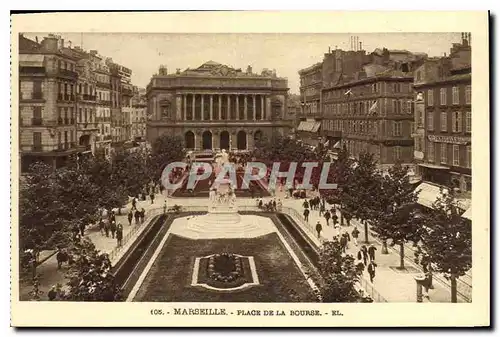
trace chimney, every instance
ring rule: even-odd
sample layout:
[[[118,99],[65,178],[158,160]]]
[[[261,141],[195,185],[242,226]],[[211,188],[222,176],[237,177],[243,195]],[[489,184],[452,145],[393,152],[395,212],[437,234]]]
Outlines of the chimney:
[[[359,39],[358,35],[357,37],[356,35],[355,44],[355,50],[358,51]]]
[[[58,44],[59,42],[57,38],[51,34],[49,34],[49,36],[44,38],[41,43],[42,49],[47,52],[57,52],[59,48]]]
[[[39,41],[38,40],[38,36],[35,36],[35,40],[37,44]]]
[[[60,49],[63,49],[65,45],[64,44],[64,39],[60,39]]]
[[[339,46],[335,45],[335,50],[339,49],[337,47]]]
[[[359,42],[359,49],[361,52],[362,48],[362,42]]]
[[[468,36],[468,41],[470,47],[471,44],[471,34],[469,31]]]
[[[248,74],[252,74],[252,67],[249,65],[248,65],[246,73]]]
[[[329,45],[328,49],[328,53],[331,53],[331,47]]]

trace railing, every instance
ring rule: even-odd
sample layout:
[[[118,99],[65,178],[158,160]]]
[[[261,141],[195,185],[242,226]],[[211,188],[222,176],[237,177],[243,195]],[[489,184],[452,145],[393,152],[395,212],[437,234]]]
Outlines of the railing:
[[[73,142],[67,142],[69,143],[53,144],[35,144],[21,145],[20,147],[21,151],[46,152],[55,151],[61,151],[68,150],[75,147],[75,143]]]
[[[32,125],[35,126],[42,126],[43,124],[43,119],[41,118],[32,118]]]
[[[97,96],[93,95],[85,94],[81,94],[78,96],[79,100],[95,101],[97,100]]]
[[[116,247],[109,253],[109,257],[112,262],[117,258],[120,252],[128,249],[130,245],[127,246],[131,239],[137,235],[139,231],[141,232],[155,217],[160,215],[164,213],[162,206],[161,208],[157,208],[146,211],[145,215],[144,222],[139,225],[134,225],[134,227],[123,237],[122,241],[122,245]]]
[[[373,286],[365,277],[361,277],[359,283],[360,287],[364,290],[365,294],[370,296],[373,300],[375,302],[388,302]]]
[[[58,75],[62,75],[67,77],[76,78],[78,77],[78,73],[75,72],[70,70],[64,69],[58,69]]]

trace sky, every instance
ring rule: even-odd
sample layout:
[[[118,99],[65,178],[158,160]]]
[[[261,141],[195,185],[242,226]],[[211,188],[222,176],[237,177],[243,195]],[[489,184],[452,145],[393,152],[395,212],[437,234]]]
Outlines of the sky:
[[[178,69],[195,68],[210,60],[245,70],[250,64],[255,72],[260,73],[263,68],[276,69],[278,76],[288,78],[290,93],[298,94],[299,90],[299,78],[298,71],[322,60],[329,47],[333,48],[337,47],[346,50],[350,49],[350,34],[329,33],[317,34],[236,34],[232,33],[222,34],[193,34],[153,33],[149,34],[117,33],[63,33],[53,32],[65,39],[65,46],[70,40],[72,47],[81,46],[86,50],[97,50],[101,55],[112,58],[114,62],[132,69],[132,84],[146,88],[152,75],[157,73],[160,65],[165,65],[169,73],[173,73]],[[450,51],[451,44],[460,42],[461,37],[459,33],[418,33],[356,34],[367,53],[372,52],[375,48],[404,49],[414,52],[423,52],[431,56],[441,56]],[[34,40],[36,35],[41,42],[46,33],[26,33],[25,36]]]

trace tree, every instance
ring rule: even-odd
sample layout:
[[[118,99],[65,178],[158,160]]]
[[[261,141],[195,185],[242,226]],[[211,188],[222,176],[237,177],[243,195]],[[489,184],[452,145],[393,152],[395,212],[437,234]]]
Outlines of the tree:
[[[404,246],[407,241],[419,242],[422,228],[415,207],[417,200],[417,195],[414,191],[413,187],[410,183],[408,174],[409,168],[397,163],[389,169],[388,174],[382,178],[380,194],[374,199],[378,202],[375,204],[376,210],[374,213],[373,228],[384,242],[385,250],[387,239],[392,239],[392,243],[400,245],[400,269],[404,269]]]
[[[377,169],[377,164],[373,154],[366,152],[362,152],[356,162],[357,164],[352,173],[350,188],[349,193],[344,195],[346,207],[349,211],[348,213],[360,220],[364,224],[365,238],[365,242],[368,242],[368,223],[376,216],[374,212],[376,212],[376,201],[381,191],[381,177]]]
[[[151,173],[151,177],[154,182],[159,181],[163,170],[169,163],[183,160],[185,156],[185,152],[182,138],[168,135],[162,135],[153,141],[151,152],[148,156],[148,166]]]
[[[335,236],[332,241],[325,242],[321,249],[318,270],[319,275],[321,279],[318,283],[320,283],[319,289],[321,296],[323,302],[361,302],[366,301],[366,297],[357,288],[362,275],[363,269],[355,265],[355,260],[352,255],[348,255],[342,252],[342,248],[339,241],[338,236]]]
[[[451,284],[451,303],[457,303],[457,279],[465,274],[472,266],[472,233],[471,224],[468,220],[461,217],[461,211],[453,191],[448,191],[442,190],[429,213],[424,216],[425,230],[423,231],[422,238],[423,249],[433,263],[434,270],[444,274]]]
[[[341,213],[341,224],[343,224],[344,215],[343,211],[349,212],[350,203],[348,201],[348,197],[350,190],[350,185],[352,181],[353,166],[354,162],[351,158],[346,146],[344,145],[342,149],[339,152],[338,159],[328,173],[327,183],[337,183],[337,189],[320,189],[320,195],[329,203],[338,205]]]
[[[122,299],[120,288],[115,282],[113,274],[111,272],[111,262],[107,254],[99,253],[92,242],[88,239],[84,239],[76,242],[70,253],[74,261],[69,270],[67,276],[69,280],[61,294],[62,300],[71,301],[102,301],[100,302],[118,301]]]

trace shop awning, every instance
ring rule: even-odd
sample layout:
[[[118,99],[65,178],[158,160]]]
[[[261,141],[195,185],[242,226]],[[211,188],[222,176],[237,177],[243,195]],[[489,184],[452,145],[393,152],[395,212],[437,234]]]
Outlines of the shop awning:
[[[422,183],[415,189],[415,193],[418,193],[418,201],[417,199],[418,204],[425,206],[425,207],[432,208],[434,203],[439,195],[440,195],[440,187],[438,186],[427,183]]]
[[[28,54],[20,54],[19,57],[19,66],[24,67],[43,67],[44,57],[44,55]]]
[[[427,163],[420,163],[417,165],[428,168],[435,169],[449,170],[449,167],[443,166]]]
[[[470,207],[462,214],[462,218],[464,218],[468,219],[472,221],[472,206]]]
[[[301,121],[297,129],[299,131],[313,132],[314,133],[318,131],[321,124],[320,122],[312,121]]]
[[[436,201],[437,197],[441,195],[441,187],[439,186],[423,182],[415,189],[415,193],[418,193],[418,201],[417,199],[418,204],[422,205],[429,208],[432,208],[435,201]],[[467,198],[461,198],[457,197],[456,201],[458,205],[462,210],[466,210],[468,211],[471,207],[471,199]],[[444,188],[444,191],[448,192],[448,189]]]

